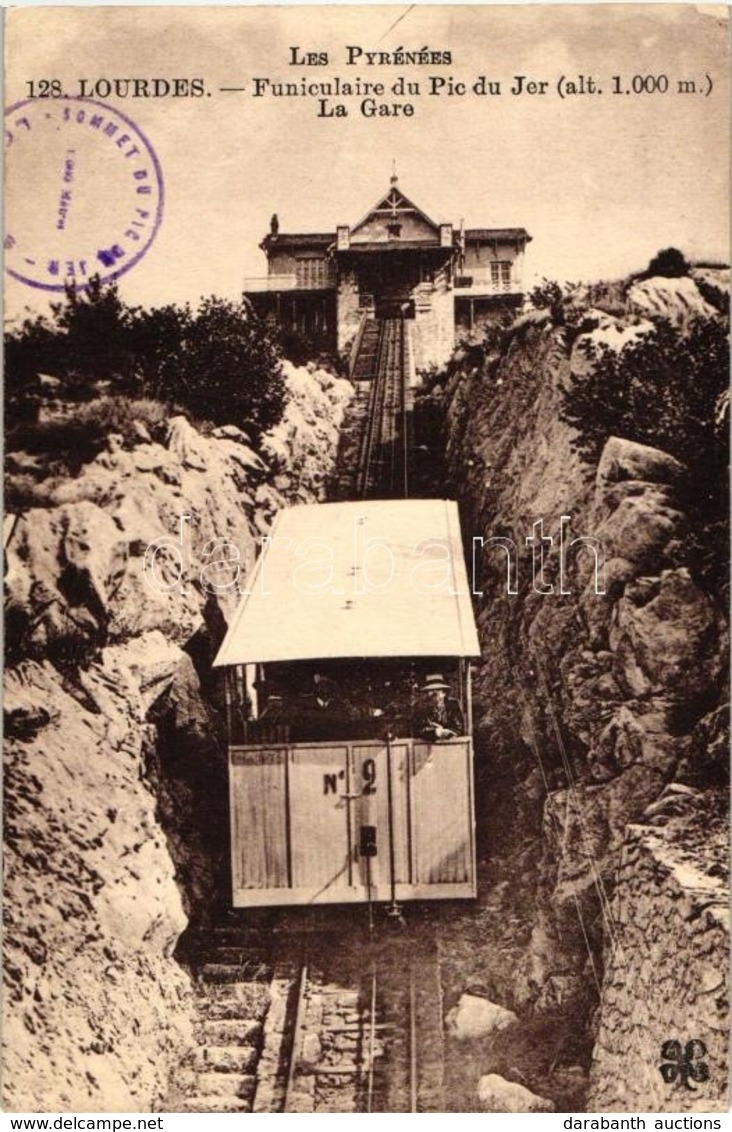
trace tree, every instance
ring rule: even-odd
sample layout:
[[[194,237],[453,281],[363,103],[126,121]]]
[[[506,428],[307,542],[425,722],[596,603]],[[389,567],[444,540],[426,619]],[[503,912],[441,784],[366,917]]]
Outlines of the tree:
[[[244,301],[237,303],[213,297],[204,300],[195,318],[190,322],[179,354],[180,370],[179,399],[197,416],[219,423],[247,424],[256,436],[273,426],[281,418],[285,397],[285,388],[280,359],[273,334]]]
[[[162,307],[149,310],[139,309],[135,311],[129,327],[130,347],[135,360],[135,391],[137,395],[172,403],[183,403],[184,393],[181,380],[182,362],[194,317],[189,305],[181,306],[169,304]]]
[[[83,398],[94,395],[98,382],[111,382],[119,392],[128,392],[134,377],[135,365],[128,331],[136,312],[126,306],[120,298],[116,282],[104,287],[98,276],[94,276],[82,292],[71,286],[67,287],[65,304],[55,304],[53,308],[55,323],[59,333],[59,346],[67,393]]]
[[[96,277],[83,293],[69,288],[64,302],[53,306],[53,321],[38,317],[5,336],[7,425],[35,419],[41,398],[40,373],[49,373],[60,380],[59,396],[71,400],[89,400],[102,392],[152,398],[187,409],[197,418],[218,423],[247,424],[255,437],[279,421],[284,407],[285,389],[278,347],[273,334],[244,301],[236,303],[213,297],[204,300],[196,314],[187,306],[168,305],[148,311],[129,307],[120,299],[116,284],[104,287]]]
[[[58,335],[52,324],[42,315],[33,320],[25,320],[19,329],[6,333],[4,337],[5,405],[6,428],[10,428],[17,423],[32,422],[37,419],[41,396],[40,374],[56,375],[59,371],[59,360]]]
[[[658,252],[650,262],[646,272],[642,275],[647,278],[657,276],[672,278],[687,276],[690,271],[690,266],[682,252],[672,246]]]

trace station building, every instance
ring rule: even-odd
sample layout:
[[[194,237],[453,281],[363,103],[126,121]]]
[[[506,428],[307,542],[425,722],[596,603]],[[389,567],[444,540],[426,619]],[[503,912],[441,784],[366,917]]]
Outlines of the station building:
[[[395,174],[386,193],[355,226],[343,224],[326,233],[281,233],[277,216],[272,217],[269,232],[259,245],[267,257],[267,276],[244,279],[244,292],[259,314],[311,339],[319,349],[354,355],[370,320],[401,318],[408,320],[412,367],[418,370],[445,363],[460,335],[468,334],[495,319],[502,309],[519,306],[523,300],[523,265],[525,249],[531,238],[524,228],[467,228],[433,221],[401,191]]]

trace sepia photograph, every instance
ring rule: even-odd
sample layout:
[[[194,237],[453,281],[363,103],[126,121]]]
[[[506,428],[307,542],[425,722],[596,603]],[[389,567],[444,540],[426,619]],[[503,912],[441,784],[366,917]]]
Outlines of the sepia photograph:
[[[5,10],[4,364],[3,1112],[60,1115],[27,1128],[168,1129],[230,1114],[527,1114],[560,1129],[721,1129],[729,1106],[729,9],[714,4],[20,6]]]

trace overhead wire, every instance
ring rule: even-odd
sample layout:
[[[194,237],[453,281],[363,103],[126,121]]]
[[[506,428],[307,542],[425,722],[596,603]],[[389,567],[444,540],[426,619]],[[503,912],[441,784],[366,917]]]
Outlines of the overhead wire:
[[[606,931],[613,949],[622,953],[622,945],[618,937],[617,928],[612,907],[588,830],[577,784],[556,714],[546,675],[536,650],[532,650],[533,656],[546,699],[548,709],[557,743],[568,788],[567,799],[573,801],[586,853],[590,866]]]

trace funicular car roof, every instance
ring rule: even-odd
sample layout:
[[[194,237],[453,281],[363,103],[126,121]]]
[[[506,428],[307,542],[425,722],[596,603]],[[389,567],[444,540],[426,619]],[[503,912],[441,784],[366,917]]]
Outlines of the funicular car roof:
[[[457,506],[454,501],[413,499],[301,505],[281,511],[261,554],[214,663],[218,666],[332,658],[375,657],[472,657],[480,655],[462,543]]]

